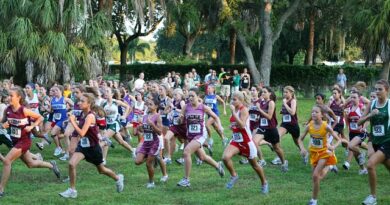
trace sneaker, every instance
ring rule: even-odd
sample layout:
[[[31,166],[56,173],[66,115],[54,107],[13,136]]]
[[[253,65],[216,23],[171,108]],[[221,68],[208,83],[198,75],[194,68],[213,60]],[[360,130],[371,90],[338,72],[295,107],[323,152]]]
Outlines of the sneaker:
[[[371,195],[370,195],[367,197],[366,198],[362,203],[364,205],[376,205],[377,203],[377,202],[376,198]]]
[[[345,157],[348,157],[349,154],[349,150],[347,148],[345,151]]]
[[[165,182],[163,183],[167,182],[168,178],[169,178],[167,174],[166,176],[162,176],[160,179],[160,182]]]
[[[105,166],[107,162],[106,161],[104,158],[102,164]]]
[[[343,165],[343,167],[345,170],[349,170],[350,166],[350,163],[346,161],[345,161]]]
[[[167,164],[172,164],[172,162],[171,158],[164,158],[164,159],[165,164],[169,165]]]
[[[209,144],[208,143],[207,147],[206,147],[210,156],[213,156],[213,147]]]
[[[60,171],[56,163],[57,162],[53,160],[49,162],[51,163],[49,164],[52,164],[53,168],[51,169],[58,179],[60,179]]]
[[[309,161],[309,157],[307,153],[306,155],[302,157],[303,164],[306,165],[307,165]]]
[[[0,198],[4,197],[5,193],[4,192],[0,192]]]
[[[229,139],[225,137],[224,137],[222,142],[224,147],[226,147],[228,145],[229,141]]]
[[[271,161],[271,164],[276,165],[281,165],[282,163],[279,157],[275,157],[277,158],[273,158],[275,159]]]
[[[118,174],[118,180],[116,182],[116,189],[118,193],[122,192],[124,188],[124,175],[122,174]]]
[[[197,157],[196,158],[196,165],[198,165],[199,166],[203,164],[203,161],[201,160]]]
[[[239,163],[242,164],[248,164],[249,162],[247,158],[243,158],[239,160]]]
[[[330,171],[334,172],[336,175],[338,172],[338,167],[335,165],[331,165],[330,167]]]
[[[155,183],[154,182],[151,182],[147,183],[147,184],[146,188],[149,189],[155,188]]]
[[[59,193],[60,196],[66,198],[77,198],[77,191],[70,188],[67,189],[67,190],[61,193]]]
[[[183,165],[184,163],[184,158],[179,158],[174,161],[180,165]]]
[[[48,135],[49,134],[44,134],[43,137],[47,143],[48,144],[50,145],[52,142]]]
[[[181,179],[177,184],[177,186],[186,187],[190,187],[190,183],[189,179],[188,179],[184,177],[184,178]]]
[[[69,155],[66,153],[60,158],[58,159],[62,161],[67,161],[69,159]]]
[[[360,165],[364,165],[365,163],[365,152],[361,152],[358,156],[357,159],[358,157],[358,164]]]
[[[70,181],[70,177],[68,175],[66,178],[61,181],[64,183],[68,183]]]
[[[54,152],[54,156],[59,156],[62,152],[63,154],[63,151],[61,147],[56,147]]]
[[[239,176],[237,175],[235,176],[231,176],[230,181],[226,184],[226,188],[228,189],[232,189],[234,185],[237,181],[239,178]]]
[[[281,165],[281,168],[282,172],[287,172],[288,170],[288,161],[286,160],[284,160],[284,164]]]
[[[184,150],[184,143],[182,143],[180,147],[180,150]]]
[[[365,168],[360,170],[359,170],[358,174],[359,172],[359,175],[367,175],[368,173],[367,169]]]
[[[317,205],[317,200],[311,199],[308,203],[308,205]]]
[[[220,161],[219,160],[217,170],[221,178],[222,177],[225,175],[224,166],[222,162]]]
[[[266,184],[262,185],[261,190],[262,194],[268,194],[269,192],[269,188],[268,181]]]
[[[44,161],[43,160],[43,156],[39,153],[34,154],[36,155],[36,160]]]
[[[208,138],[208,146],[212,148],[210,149],[212,149],[214,141],[213,142],[213,138],[209,137],[211,138]]]
[[[41,142],[37,142],[36,145],[38,149],[42,151],[44,148],[44,144]]]
[[[262,160],[258,160],[258,162],[259,166],[264,167],[268,164],[266,162],[263,158]]]
[[[115,146],[111,140],[107,137],[103,137],[102,140],[103,141],[107,144],[106,145],[112,148],[115,148]]]

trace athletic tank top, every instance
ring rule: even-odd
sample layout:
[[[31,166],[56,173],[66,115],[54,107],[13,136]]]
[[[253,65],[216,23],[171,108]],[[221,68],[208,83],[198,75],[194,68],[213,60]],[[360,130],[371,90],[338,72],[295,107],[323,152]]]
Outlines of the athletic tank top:
[[[79,106],[77,102],[75,101],[73,108],[72,113],[76,118],[76,120],[80,120],[80,119],[82,115],[82,111]]]
[[[14,112],[11,106],[8,106],[5,111],[7,120],[10,126],[9,131],[10,129],[10,135],[13,139],[28,138],[29,138],[30,134],[30,133],[25,130],[24,128],[30,124],[28,119],[25,115],[23,111],[24,110],[24,106],[20,106],[20,108]]]
[[[158,97],[160,101],[159,108],[158,106],[159,113],[162,118],[166,118],[168,116],[164,113],[163,113],[168,103],[168,97],[166,97],[162,99],[160,99],[160,96]]]
[[[261,115],[260,116],[260,126],[258,127],[265,129],[269,129],[276,128],[277,124],[276,114],[275,112],[276,108],[275,107],[271,120],[267,119],[265,116]],[[264,112],[268,113],[269,105],[270,100],[266,101],[264,100],[260,102],[260,107]]]
[[[235,117],[234,119],[233,114],[230,118],[230,127],[232,131],[232,141],[239,143],[248,143],[251,141],[252,135],[251,137],[251,132],[249,126],[249,118],[245,123],[245,128],[240,128],[237,123]],[[236,112],[236,113],[239,117],[243,106]]]
[[[99,132],[99,127],[95,124],[91,124],[87,131],[87,132],[84,137],[81,138],[79,142],[80,146],[85,148],[90,147],[100,146],[99,144],[99,140],[98,136]],[[95,115],[94,114],[91,110],[87,115],[83,116],[82,114],[79,120],[79,127],[81,128],[83,127],[87,116],[91,114]]]
[[[210,94],[212,95],[206,95],[204,99],[204,104],[209,107],[210,107],[213,112],[218,116],[219,114],[217,98],[215,94]]]
[[[386,142],[390,141],[390,133],[389,128],[390,122],[389,117],[390,113],[389,100],[387,100],[387,101],[383,107],[377,107],[377,100],[373,100],[371,108],[371,112],[374,109],[378,109],[379,113],[378,114],[371,117],[370,119],[372,142],[374,144],[382,144]]]
[[[295,125],[298,124],[297,113],[297,109],[294,115],[292,115],[289,113],[284,105],[285,104],[282,104],[282,108],[281,109],[280,114],[282,114],[282,123],[286,123],[291,125]],[[291,109],[291,103],[292,99],[290,99],[287,103],[287,104]]]
[[[157,124],[157,120],[159,116],[159,114],[155,114],[152,116],[150,117],[148,114],[143,116],[143,125],[142,123],[144,134],[144,143],[155,141],[160,139],[158,139],[158,134],[153,130],[152,126],[149,125],[147,120],[148,118],[148,116],[155,125]]]
[[[180,102],[181,104],[182,100],[179,101],[175,100],[173,102],[174,109],[172,111],[172,124],[175,125],[179,125],[180,113],[181,112],[177,111],[182,109]]]
[[[134,113],[132,121],[137,123],[139,120],[140,119],[142,118],[144,114],[145,106],[143,101],[139,102],[137,100],[134,104],[134,106],[133,113]]]
[[[349,132],[352,133],[362,133],[361,131],[362,125],[359,126],[357,122],[361,117],[363,114],[363,110],[362,112],[363,105],[359,104],[353,111],[353,105],[349,106],[348,109],[348,114],[347,118],[349,125]]]
[[[67,119],[67,111],[66,106],[65,99],[66,98],[62,97],[59,99],[53,97],[51,102],[51,106],[53,111],[53,117],[54,121],[59,122],[57,121],[62,121]]]
[[[260,97],[258,100],[252,101],[251,105],[250,105],[248,110],[249,114],[250,128],[252,130],[256,129],[259,125],[260,116],[260,112],[258,106],[257,108],[257,103],[260,103],[261,101]]]
[[[343,112],[343,105],[342,103],[338,104],[337,104],[335,100],[333,100],[330,106],[330,109],[333,111],[337,118],[337,124],[342,125],[344,125]],[[332,120],[333,122],[333,119]]]
[[[327,150],[327,139],[328,141],[327,133],[328,133],[326,129],[328,125],[326,121],[322,121],[322,123],[318,129],[315,128],[314,121],[312,121],[309,123],[309,127],[308,132],[310,135],[310,143],[309,150],[312,151],[318,152],[322,151]]]
[[[33,93],[33,97],[31,100],[27,95],[26,98],[25,97],[27,104],[28,102],[28,107],[34,112],[39,114],[39,102],[38,95],[35,93]]]
[[[243,76],[242,79],[242,83],[241,84],[242,88],[248,88],[249,86],[249,79],[248,74],[247,74]]]
[[[204,130],[204,106],[203,104],[199,104],[197,108],[193,108],[191,104],[187,104],[185,108],[187,110],[185,111],[186,115],[185,117],[187,128],[187,135],[188,139],[192,140],[194,138],[198,136],[203,136]]]
[[[117,105],[115,101],[111,101],[113,102],[110,105],[107,101],[104,105],[104,107],[103,107],[106,114],[106,118],[107,124],[114,124],[117,120],[119,116],[118,106]]]

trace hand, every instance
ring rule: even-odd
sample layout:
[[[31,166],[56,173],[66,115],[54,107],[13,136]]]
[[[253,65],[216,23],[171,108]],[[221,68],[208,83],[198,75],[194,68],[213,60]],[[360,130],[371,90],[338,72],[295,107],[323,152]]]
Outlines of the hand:
[[[379,112],[379,110],[377,109],[375,109],[371,111],[370,115],[373,116],[377,115]]]
[[[9,122],[8,121],[4,123],[3,122],[2,126],[4,129],[8,129],[10,126]]]
[[[68,117],[71,122],[75,122],[76,121],[76,117],[74,115],[69,113],[68,116]]]
[[[147,122],[150,126],[154,125],[154,121],[153,123],[149,117],[147,117]]]
[[[27,126],[23,129],[27,132],[31,132],[31,130],[35,127],[33,126]]]
[[[285,104],[287,104],[287,99],[283,98],[283,104],[287,105]]]
[[[300,151],[301,155],[302,156],[306,156],[307,154],[306,148],[305,150],[304,148]]]
[[[236,112],[235,111],[235,106],[231,104],[230,103],[229,107],[232,113]]]

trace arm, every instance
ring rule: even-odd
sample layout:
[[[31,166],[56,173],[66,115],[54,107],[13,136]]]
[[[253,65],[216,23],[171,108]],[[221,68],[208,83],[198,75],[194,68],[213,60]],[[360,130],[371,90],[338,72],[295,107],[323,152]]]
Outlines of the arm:
[[[328,132],[329,133],[333,136],[334,139],[336,139],[336,143],[333,145],[329,145],[328,148],[330,151],[333,151],[340,145],[341,141],[341,140],[338,136],[329,125],[328,127],[327,125],[326,129]]]
[[[332,128],[333,128],[337,125],[338,121],[337,123],[337,117],[333,111],[329,108],[327,106],[327,110],[330,117],[332,117],[333,121]]]
[[[298,144],[301,151],[301,155],[303,156],[307,154],[307,152],[304,146],[303,141],[308,132],[309,126],[310,125],[307,125],[304,130],[304,131],[300,136],[298,139]]]
[[[295,115],[296,111],[296,105],[297,103],[295,99],[292,99],[291,102],[291,106],[290,108],[287,104],[287,102],[284,98],[283,101],[284,106],[288,112],[292,115]]]
[[[362,117],[359,119],[358,124],[359,125],[361,125],[371,118],[372,116],[376,115],[379,111],[376,109],[375,109],[371,111],[371,101],[367,106]]]
[[[223,107],[224,115],[226,115],[226,104],[224,100],[218,95],[216,95],[217,100],[222,103]]]
[[[154,131],[160,135],[161,135],[162,131],[162,120],[160,116],[158,116],[157,121],[157,125],[155,124],[148,118],[148,123],[152,128]]]
[[[29,109],[25,108],[24,109],[23,111],[26,117],[31,117],[29,118],[35,119],[35,122],[33,123],[29,126],[25,127],[26,131],[29,132],[35,127],[39,125],[44,119],[41,115],[34,112]]]
[[[246,124],[249,114],[248,110],[247,109],[247,108],[242,109],[239,116],[238,115],[235,110],[235,107],[232,105],[230,105],[230,107],[232,115],[235,119],[240,128],[245,128]]]
[[[127,117],[130,113],[130,106],[126,103],[122,101],[118,100],[115,100],[116,103],[120,106],[125,107],[125,113],[120,117],[123,119],[127,118]]]
[[[221,123],[219,117],[211,110],[212,109],[206,106],[204,106],[204,110],[206,114],[207,114],[214,119],[218,126],[221,126]],[[218,128],[221,130],[223,130],[223,128],[221,127]]]
[[[92,114],[88,114],[86,118],[85,122],[82,128],[81,129],[77,123],[74,115],[70,115],[69,118],[70,121],[75,130],[81,137],[85,137],[86,134],[89,128],[95,121],[95,116]]]
[[[265,116],[268,120],[271,120],[274,113],[275,108],[275,104],[274,101],[270,101],[269,104],[268,111],[267,113],[263,111],[260,107],[261,106],[258,106],[259,110],[261,114],[261,115]]]
[[[75,106],[74,105],[74,102],[69,98],[67,98],[65,97],[64,99],[67,104],[71,107]]]

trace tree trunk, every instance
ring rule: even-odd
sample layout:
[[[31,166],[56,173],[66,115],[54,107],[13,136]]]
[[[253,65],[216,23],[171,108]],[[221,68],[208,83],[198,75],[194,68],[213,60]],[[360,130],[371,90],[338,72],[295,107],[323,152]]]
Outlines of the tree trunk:
[[[269,37],[265,36],[262,52],[260,66],[260,78],[264,85],[269,86],[270,84],[270,78],[272,62],[272,56],[273,46],[272,39],[269,39]]]
[[[27,82],[33,82],[34,70],[34,65],[33,61],[29,60],[28,59],[25,65],[26,71]]]
[[[309,32],[309,45],[307,51],[306,65],[313,65],[314,46],[315,28],[315,8],[311,11],[310,15]]]
[[[71,72],[70,68],[66,63],[65,61],[61,61],[61,65],[63,73],[63,83],[69,83],[71,78],[70,74]]]
[[[121,64],[120,69],[120,80],[123,81],[126,75],[127,56],[128,46],[128,44],[123,44],[119,46],[120,48],[120,66]]]
[[[380,78],[385,80],[387,81],[389,77],[390,61],[390,47],[386,40],[387,39],[382,39],[381,44],[381,56],[383,63],[383,67],[382,71],[380,75]]]
[[[233,28],[231,28],[230,31],[230,43],[229,47],[230,53],[230,64],[235,64],[235,60],[236,46],[237,34],[235,29]]]
[[[183,55],[189,57],[193,56],[192,55],[191,50],[193,46],[196,39],[196,37],[190,36],[186,36],[185,39],[186,40],[184,45],[183,48]]]
[[[245,38],[242,34],[238,33],[237,32],[237,37],[244,51],[247,61],[248,67],[252,77],[254,84],[256,84],[260,83],[260,74],[256,66],[253,55],[251,49],[247,43]]]

